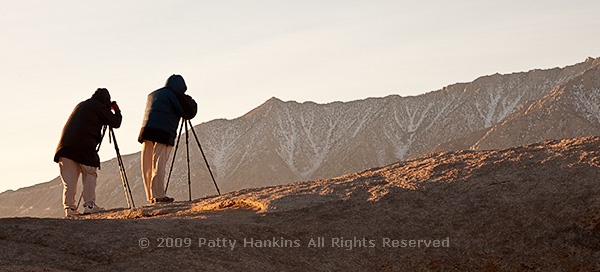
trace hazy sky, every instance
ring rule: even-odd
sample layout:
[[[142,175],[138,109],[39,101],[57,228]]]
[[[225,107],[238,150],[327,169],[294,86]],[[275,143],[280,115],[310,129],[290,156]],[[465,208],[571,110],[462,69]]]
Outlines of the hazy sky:
[[[2,144],[0,192],[48,181],[58,176],[58,166],[52,160],[63,125],[76,104],[90,97],[97,87],[107,87],[122,109],[124,118],[122,127],[116,131],[122,154],[138,152],[141,146],[136,141],[148,93],[163,86],[167,77],[174,73],[183,75],[188,85],[188,93],[198,101],[199,113],[192,121],[195,125],[217,118],[232,119],[243,115],[271,97],[287,100],[320,102],[346,101],[397,94],[405,96],[433,91],[454,83],[471,81],[480,76],[496,73],[508,73],[565,66],[584,61],[587,56],[600,57],[600,1],[594,0],[534,0],[376,1],[305,1],[176,1],[100,1],[3,1],[0,13],[0,67],[2,98],[0,110],[2,132],[0,137]],[[116,156],[113,146],[105,143],[100,153],[102,162]]]

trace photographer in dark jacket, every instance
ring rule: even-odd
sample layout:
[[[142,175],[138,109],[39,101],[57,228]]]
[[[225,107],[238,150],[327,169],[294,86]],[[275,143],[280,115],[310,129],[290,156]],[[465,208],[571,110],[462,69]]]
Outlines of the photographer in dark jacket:
[[[63,185],[63,206],[67,217],[79,214],[75,205],[75,198],[79,176],[82,173],[83,189],[84,213],[92,213],[104,210],[96,205],[95,192],[97,176],[97,169],[100,165],[100,159],[97,152],[97,147],[101,140],[101,131],[103,126],[107,125],[114,128],[120,127],[122,119],[121,111],[115,101],[111,103],[109,91],[103,88],[98,88],[92,97],[78,104],[73,111],[65,125],[53,160],[59,164],[61,177]]]
[[[187,87],[183,78],[181,75],[171,75],[168,79],[164,87],[153,92],[148,95],[144,118],[138,140],[142,144],[141,159],[142,176],[144,183],[147,199],[150,203],[163,202],[171,202],[175,199],[166,196],[164,182],[166,165],[176,138],[177,129],[180,119],[192,119],[197,114],[197,104],[190,96],[185,94]]]

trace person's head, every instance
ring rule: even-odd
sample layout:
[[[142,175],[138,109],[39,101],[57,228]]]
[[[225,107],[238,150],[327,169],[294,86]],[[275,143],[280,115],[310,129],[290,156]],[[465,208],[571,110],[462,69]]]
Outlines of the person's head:
[[[173,74],[167,80],[165,87],[170,88],[171,90],[179,92],[184,93],[187,89],[186,83],[181,75]]]
[[[111,98],[109,92],[106,88],[98,88],[93,95],[92,98],[94,98],[98,100],[104,104],[109,105],[110,105],[111,101]]]

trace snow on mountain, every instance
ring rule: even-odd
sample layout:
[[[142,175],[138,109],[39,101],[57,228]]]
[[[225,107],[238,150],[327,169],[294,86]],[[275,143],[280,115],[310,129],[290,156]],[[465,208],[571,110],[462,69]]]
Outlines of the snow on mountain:
[[[584,62],[566,67],[515,73],[504,75],[497,74],[481,77],[471,82],[454,84],[435,91],[416,96],[404,97],[393,95],[382,98],[370,98],[356,101],[321,104],[310,102],[283,101],[273,98],[241,117],[231,120],[219,119],[197,125],[195,129],[220,189],[224,192],[246,188],[285,184],[296,181],[324,179],[417,157],[432,151],[473,148],[484,149],[514,146],[563,135],[573,137],[597,134],[599,130],[587,128],[592,124],[600,124],[600,85],[597,72],[600,60],[589,58]],[[0,194],[1,216],[60,216],[62,212],[60,204],[60,182],[58,178],[47,183]],[[97,191],[99,204],[108,207],[122,207],[126,204],[115,159],[103,163],[99,178]],[[193,136],[190,134],[191,178],[190,186],[192,198],[215,194],[215,189]],[[189,196],[185,151],[185,139],[181,139],[167,193],[179,200],[187,200]],[[124,158],[134,197],[138,204],[146,203],[141,180],[139,154],[131,154]],[[555,131],[557,126],[573,132],[568,134],[548,134],[547,131]],[[532,112],[549,112],[563,115],[550,119]],[[570,116],[580,117],[580,121],[574,122]]]
[[[484,136],[473,145],[471,149],[486,149],[511,147],[517,145],[528,144],[549,139],[558,139],[600,134],[600,123],[598,117],[600,117],[600,61],[596,61],[592,67],[579,75],[564,82],[557,86],[553,90],[537,101],[519,109],[502,121],[493,126]]]

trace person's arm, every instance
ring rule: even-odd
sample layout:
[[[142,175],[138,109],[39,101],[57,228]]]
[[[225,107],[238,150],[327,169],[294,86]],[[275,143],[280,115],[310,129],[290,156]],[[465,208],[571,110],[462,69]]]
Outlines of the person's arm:
[[[100,111],[99,111],[102,122],[107,125],[113,128],[119,128],[122,122],[122,118],[121,111],[117,104],[113,100],[113,102],[110,107],[106,106],[101,107]],[[114,114],[111,110],[111,107],[114,110]]]
[[[177,99],[177,103],[179,107],[175,106],[176,110],[180,116],[181,117],[188,120],[193,118],[196,116],[197,112],[197,104],[193,98],[191,96],[180,93],[174,91],[175,96]]]

